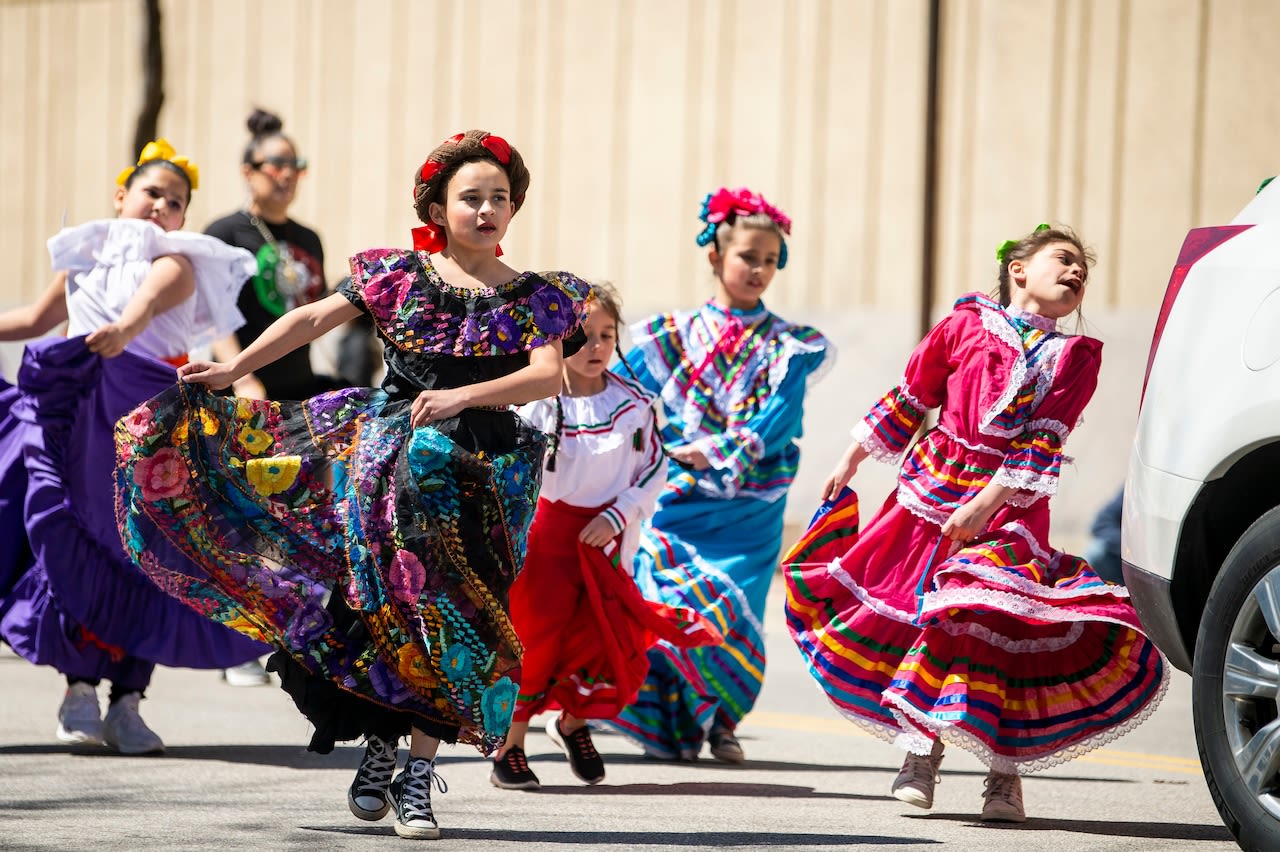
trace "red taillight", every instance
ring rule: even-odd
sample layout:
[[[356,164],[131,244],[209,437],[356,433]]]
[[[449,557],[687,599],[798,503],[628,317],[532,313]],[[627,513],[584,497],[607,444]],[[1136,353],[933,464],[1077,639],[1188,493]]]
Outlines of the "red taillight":
[[[1215,248],[1254,225],[1246,224],[1200,228],[1189,231],[1185,239],[1172,272],[1154,330],[1140,400],[1140,409],[1145,397],[1145,392],[1158,347],[1170,312],[1189,271],[1195,263]]]

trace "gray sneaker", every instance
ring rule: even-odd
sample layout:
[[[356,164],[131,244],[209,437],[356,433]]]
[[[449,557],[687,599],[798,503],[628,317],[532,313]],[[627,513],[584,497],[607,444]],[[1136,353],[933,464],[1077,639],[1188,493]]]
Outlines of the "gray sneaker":
[[[925,809],[932,808],[935,786],[941,781],[938,772],[943,756],[942,742],[936,740],[930,755],[921,755],[908,753],[898,774],[891,787],[891,793],[898,800],[911,805]]]
[[[1020,777],[1015,774],[1007,774],[990,772],[984,782],[984,806],[980,817],[981,821],[1023,823],[1026,819]]]
[[[104,740],[107,745],[126,755],[160,754],[164,752],[164,744],[158,735],[148,727],[140,717],[138,708],[141,697],[138,693],[128,693],[110,705],[104,719]]]
[[[91,684],[80,682],[68,687],[58,713],[57,739],[61,742],[76,745],[104,745],[104,728],[96,688]]]

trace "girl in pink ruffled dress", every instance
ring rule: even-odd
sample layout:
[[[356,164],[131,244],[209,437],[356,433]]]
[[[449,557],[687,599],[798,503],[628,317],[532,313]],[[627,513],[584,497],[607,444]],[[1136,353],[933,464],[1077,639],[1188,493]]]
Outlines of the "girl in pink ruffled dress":
[[[852,429],[853,441],[823,486],[829,508],[784,559],[789,627],[814,676],[840,712],[909,752],[891,790],[900,801],[931,808],[945,741],[969,749],[991,768],[985,786],[982,820],[1022,822],[1025,818],[1019,773],[1048,767],[1106,743],[1145,720],[1166,689],[1166,664],[1142,631],[1124,588],[1102,582],[1085,561],[1049,546],[1049,498],[1056,492],[1065,441],[1097,386],[1101,342],[1059,332],[1058,322],[1078,310],[1085,294],[1090,258],[1072,231],[1044,226],[999,248],[1000,297],[966,294],[911,354],[903,379]],[[844,486],[867,457],[902,462],[897,487],[860,535],[856,529],[856,498]],[[940,409],[937,425],[911,444],[929,409]]]

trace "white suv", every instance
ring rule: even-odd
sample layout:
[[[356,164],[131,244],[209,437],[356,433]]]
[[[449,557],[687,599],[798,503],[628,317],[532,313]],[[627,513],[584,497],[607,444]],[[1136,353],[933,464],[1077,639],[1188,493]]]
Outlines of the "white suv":
[[[1199,752],[1210,791],[1226,825],[1245,849],[1280,850],[1280,506],[1280,182],[1266,184],[1230,225],[1190,230],[1174,267],[1154,332],[1125,492],[1122,545],[1125,579],[1145,629],[1171,662],[1193,676],[1193,715]]]

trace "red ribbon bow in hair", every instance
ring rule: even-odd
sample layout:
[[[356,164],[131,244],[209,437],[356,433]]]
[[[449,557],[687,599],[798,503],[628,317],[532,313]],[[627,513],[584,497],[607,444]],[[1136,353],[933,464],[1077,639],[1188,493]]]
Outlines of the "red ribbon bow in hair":
[[[511,158],[511,146],[501,137],[491,134],[481,141],[482,146],[488,150],[504,165],[509,165]]]
[[[441,227],[434,223],[429,223],[423,226],[411,229],[414,250],[427,252],[432,254],[441,252],[447,245],[447,239]]]

